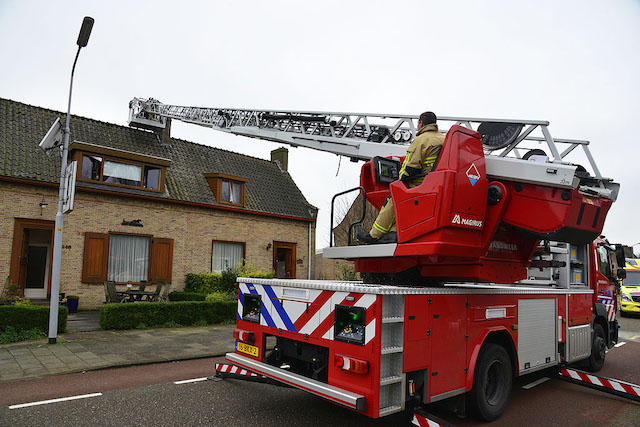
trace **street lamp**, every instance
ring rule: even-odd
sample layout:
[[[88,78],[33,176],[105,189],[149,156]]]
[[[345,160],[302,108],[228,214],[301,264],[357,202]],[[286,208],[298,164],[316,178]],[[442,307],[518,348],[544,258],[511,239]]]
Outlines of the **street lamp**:
[[[78,48],[73,65],[71,74],[66,123],[63,133],[64,134],[61,167],[58,207],[55,223],[54,246],[51,287],[50,306],[49,328],[48,339],[49,344],[56,344],[57,338],[59,303],[61,260],[63,225],[63,206],[65,190],[65,178],[67,165],[70,127],[70,113],[73,79],[75,68],[81,48],[87,46],[90,34],[94,23],[94,19],[90,17],[84,17],[77,41]]]

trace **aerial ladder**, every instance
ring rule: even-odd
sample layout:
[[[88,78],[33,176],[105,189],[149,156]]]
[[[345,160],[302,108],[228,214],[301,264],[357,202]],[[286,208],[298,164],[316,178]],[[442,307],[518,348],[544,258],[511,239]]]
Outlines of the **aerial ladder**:
[[[397,243],[365,246],[332,246],[324,249],[324,257],[352,260],[366,282],[391,284],[409,281],[430,284],[454,280],[507,283],[525,279],[541,240],[583,244],[591,241],[601,233],[608,210],[618,196],[619,184],[602,175],[589,148],[589,141],[551,137],[548,121],[457,117],[438,117],[439,126],[447,135],[437,166],[418,187],[409,188],[396,179],[407,148],[417,132],[418,117],[410,115],[188,107],[164,104],[154,99],[134,98],[130,103],[129,126],[158,131],[166,127],[168,118],[233,134],[319,150],[347,157],[354,161],[364,160],[358,189],[373,206],[379,209],[389,194],[393,197],[397,224]],[[568,156],[581,149],[590,169],[568,161]]]

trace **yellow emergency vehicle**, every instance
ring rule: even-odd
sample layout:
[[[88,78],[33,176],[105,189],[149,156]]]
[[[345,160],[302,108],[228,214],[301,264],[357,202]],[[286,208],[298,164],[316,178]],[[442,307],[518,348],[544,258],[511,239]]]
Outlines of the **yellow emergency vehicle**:
[[[633,259],[627,258],[625,266],[626,276],[623,280],[619,294],[621,315],[625,316],[631,313],[640,314],[640,259]]]

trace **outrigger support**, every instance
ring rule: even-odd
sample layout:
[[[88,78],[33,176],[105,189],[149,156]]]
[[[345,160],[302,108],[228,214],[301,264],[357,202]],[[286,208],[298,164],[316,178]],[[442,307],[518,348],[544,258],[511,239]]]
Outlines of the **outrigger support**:
[[[598,376],[580,370],[565,368],[561,368],[557,374],[557,378],[565,381],[584,386],[607,393],[635,401],[640,403],[640,385],[630,383],[615,379]]]
[[[210,380],[215,381],[219,381],[225,378],[237,379],[254,382],[265,383],[285,387],[290,387],[290,386],[262,375],[257,374],[240,367],[230,364],[225,364],[215,363],[215,375],[207,378]]]

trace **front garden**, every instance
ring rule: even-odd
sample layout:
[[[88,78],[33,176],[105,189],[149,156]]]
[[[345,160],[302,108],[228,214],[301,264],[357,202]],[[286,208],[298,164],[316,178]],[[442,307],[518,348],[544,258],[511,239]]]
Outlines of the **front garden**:
[[[163,327],[192,326],[203,326],[213,324],[227,324],[234,323],[236,318],[238,289],[236,281],[237,277],[274,278],[274,271],[256,270],[252,262],[220,273],[186,274],[185,292],[170,292],[168,302],[152,302],[103,305],[100,311],[100,325],[102,329],[139,329]],[[0,298],[0,344],[26,340],[45,338],[48,330],[49,306],[36,306],[22,296],[16,286],[5,285]],[[58,331],[62,333],[67,331],[68,308],[60,305]]]

